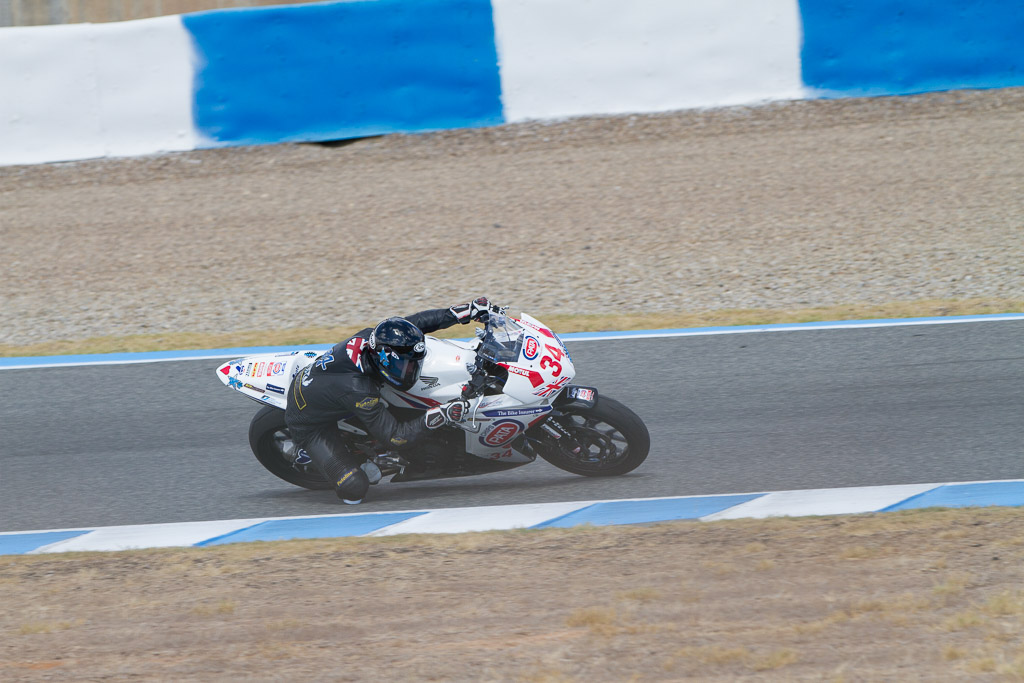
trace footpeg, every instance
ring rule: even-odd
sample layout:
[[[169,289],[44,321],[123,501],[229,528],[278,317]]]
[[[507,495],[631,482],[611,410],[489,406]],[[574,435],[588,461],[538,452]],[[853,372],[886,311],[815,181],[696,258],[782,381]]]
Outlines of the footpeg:
[[[373,462],[381,472],[381,476],[388,476],[394,474],[403,472],[409,463],[394,451],[390,451],[385,454],[377,456]]]

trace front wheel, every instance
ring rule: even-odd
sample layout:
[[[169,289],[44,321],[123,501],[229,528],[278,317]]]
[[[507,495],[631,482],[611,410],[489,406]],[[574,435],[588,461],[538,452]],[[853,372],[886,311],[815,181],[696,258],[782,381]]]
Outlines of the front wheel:
[[[649,453],[650,439],[648,429],[639,416],[623,404],[613,399],[599,395],[597,402],[593,407],[567,410],[565,414],[551,419],[556,419],[582,449],[576,454],[561,444],[564,438],[557,440],[546,434],[532,442],[540,457],[553,465],[568,472],[585,476],[617,476],[631,471],[643,463]]]
[[[296,446],[292,440],[289,430],[285,422],[285,414],[283,410],[270,406],[264,406],[256,414],[250,423],[249,440],[252,451],[261,464],[274,475],[294,485],[313,490],[322,490],[334,488],[311,463],[304,466],[294,464]]]

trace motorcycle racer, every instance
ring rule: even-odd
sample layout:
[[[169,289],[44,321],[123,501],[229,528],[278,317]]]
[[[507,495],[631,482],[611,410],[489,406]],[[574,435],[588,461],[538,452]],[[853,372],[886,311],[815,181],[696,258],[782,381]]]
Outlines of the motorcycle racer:
[[[368,474],[358,466],[360,460],[347,447],[337,426],[338,420],[355,415],[369,434],[388,450],[406,451],[431,430],[464,420],[468,402],[455,400],[429,410],[421,417],[399,422],[381,399],[381,387],[387,384],[401,391],[407,390],[415,383],[426,348],[424,335],[460,323],[485,322],[492,306],[484,296],[470,302],[446,308],[425,310],[405,317],[392,317],[382,321],[373,328],[366,328],[317,357],[315,361],[293,379],[288,391],[285,419],[296,446],[304,450],[314,464],[334,485],[337,496],[347,504],[361,503],[370,485]]]

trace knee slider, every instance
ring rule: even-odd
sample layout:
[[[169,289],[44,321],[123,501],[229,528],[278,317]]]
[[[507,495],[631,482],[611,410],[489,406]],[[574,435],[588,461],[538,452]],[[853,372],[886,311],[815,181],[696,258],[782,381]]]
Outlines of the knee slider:
[[[356,503],[361,502],[367,491],[370,485],[368,477],[362,469],[354,467],[344,469],[335,482],[335,490],[338,497],[347,503]]]

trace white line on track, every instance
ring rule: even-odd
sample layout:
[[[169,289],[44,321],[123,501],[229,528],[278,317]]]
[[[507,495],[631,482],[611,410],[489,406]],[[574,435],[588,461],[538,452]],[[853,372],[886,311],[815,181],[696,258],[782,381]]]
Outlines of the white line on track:
[[[592,333],[570,333],[558,335],[566,342],[661,338],[780,332],[805,332],[825,330],[842,330],[924,325],[1017,321],[1024,320],[1024,314],[1008,313],[1003,314],[925,318],[815,322],[807,323],[649,330],[596,332]],[[228,359],[264,353],[290,352],[299,346],[265,347],[109,354],[0,358],[0,370],[113,365],[183,361]],[[330,348],[323,344],[312,344],[301,348],[312,349]]]

